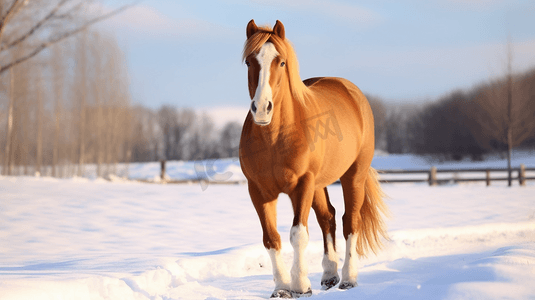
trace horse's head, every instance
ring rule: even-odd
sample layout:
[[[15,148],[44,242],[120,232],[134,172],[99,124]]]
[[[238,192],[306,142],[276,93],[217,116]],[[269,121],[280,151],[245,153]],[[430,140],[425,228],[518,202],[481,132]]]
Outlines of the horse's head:
[[[272,30],[268,28],[259,28],[252,19],[247,26],[247,39],[244,51],[244,57],[245,62],[248,67],[248,85],[251,102],[250,111],[256,124],[265,126],[270,124],[273,116],[274,106],[278,104],[274,102],[275,97],[279,91],[279,87],[284,78],[288,78],[288,74],[286,70],[287,64],[285,34],[285,30],[283,24],[278,20]]]

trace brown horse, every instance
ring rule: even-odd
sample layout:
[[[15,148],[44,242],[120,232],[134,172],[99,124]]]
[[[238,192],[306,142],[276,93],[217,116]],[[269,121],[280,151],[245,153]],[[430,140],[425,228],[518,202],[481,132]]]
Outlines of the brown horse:
[[[243,58],[248,67],[248,83],[251,106],[243,127],[240,145],[240,161],[243,172],[248,180],[249,193],[260,220],[263,231],[263,242],[272,260],[275,288],[272,297],[297,297],[312,294],[303,254],[308,242],[308,218],[312,207],[323,233],[324,243],[323,273],[321,283],[323,289],[328,289],[340,282],[337,270],[338,259],[335,242],[335,209],[330,203],[326,187],[340,178],[343,190],[345,210],[343,217],[343,233],[346,240],[346,252],[339,289],[348,289],[357,285],[357,259],[369,250],[376,252],[381,246],[381,237],[387,237],[381,213],[387,213],[375,172],[370,166],[374,153],[374,124],[372,112],[367,99],[355,85],[345,79],[325,77],[300,80],[295,52],[285,36],[284,25],[278,20],[273,28],[259,27],[251,20],[246,27],[247,39],[244,47]],[[293,224],[290,233],[290,242],[294,249],[294,262],[289,274],[281,258],[281,241],[276,224],[276,208],[277,198],[280,193],[289,194],[294,212]]]

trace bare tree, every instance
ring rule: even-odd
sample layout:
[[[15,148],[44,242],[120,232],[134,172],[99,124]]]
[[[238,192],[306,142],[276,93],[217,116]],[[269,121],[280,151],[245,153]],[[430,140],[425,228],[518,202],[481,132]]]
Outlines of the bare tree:
[[[108,152],[113,163],[113,168],[112,173],[117,174],[116,166],[119,161],[128,161],[131,154],[131,142],[133,133],[131,125],[130,98],[128,76],[125,59],[123,54],[114,38],[105,38],[103,43],[107,50],[104,58],[103,73],[99,75],[107,79],[108,83],[105,86],[105,93],[103,99],[106,108],[109,112],[108,114],[111,118],[105,126],[112,129],[111,135],[112,139],[111,148],[108,148]],[[110,173],[109,169],[110,165],[108,160],[108,174]]]
[[[220,140],[219,144],[220,150],[220,157],[224,158],[229,157],[238,157],[239,153],[238,152],[239,143],[241,135],[242,127],[241,123],[233,122],[228,122],[223,128],[220,135]]]
[[[173,137],[173,130],[176,126],[177,120],[177,115],[176,108],[166,105],[161,107],[158,111],[158,119],[159,125],[162,131],[163,137],[163,143],[164,159],[168,160],[172,159],[173,150],[173,146],[175,145]]]
[[[76,62],[77,60],[76,71],[77,78],[76,85],[76,99],[79,111],[78,127],[79,131],[78,136],[79,143],[78,144],[78,168],[77,175],[82,177],[85,160],[86,140],[86,109],[88,93],[87,85],[88,81],[88,55],[87,50],[88,40],[88,36],[87,32],[84,32],[81,37],[76,51],[77,55]]]
[[[30,104],[31,100],[31,95],[30,82],[31,78],[30,74],[29,63],[17,65],[14,69],[14,75],[15,79],[14,90],[14,99],[17,99],[14,104],[13,123],[13,131],[12,138],[13,149],[10,160],[12,165],[22,166],[22,174],[26,175],[30,175],[29,168],[29,161],[30,136],[32,122],[26,122],[23,120],[30,120],[31,111],[34,107]],[[18,172],[20,176],[21,171],[19,167]]]
[[[413,139],[407,127],[408,125],[409,119],[414,119],[418,109],[411,105],[407,104],[403,106],[401,105],[390,104],[387,110],[385,124],[385,134],[386,145],[385,150],[389,153],[406,153],[409,149],[409,141]]]
[[[505,80],[500,80],[479,88],[474,98],[472,110],[473,120],[475,123],[474,129],[479,142],[485,147],[506,150],[508,164],[508,185],[512,186],[512,172],[511,163],[512,149],[520,144],[535,133],[535,123],[533,103],[533,95],[530,94],[529,87],[518,76],[514,76],[512,70],[512,54],[511,43],[509,40],[508,45],[507,74]]]
[[[375,142],[375,147],[378,149],[386,149],[386,136],[385,138],[386,130],[386,108],[381,99],[377,97],[373,96],[366,95],[373,113],[374,118]]]
[[[103,69],[105,62],[105,53],[100,49],[96,49],[102,47],[102,40],[98,32],[94,32],[92,38],[92,53],[94,58],[95,74],[95,78],[93,78],[93,85],[92,87],[94,95],[96,110],[96,114],[95,121],[92,127],[96,130],[96,138],[95,161],[97,166],[96,173],[96,177],[101,177],[102,173],[101,166],[103,162],[104,154],[104,138],[103,129],[104,125],[103,111],[105,91],[104,92],[106,78],[103,76]]]
[[[131,146],[132,154],[132,161],[148,161],[152,159],[153,155],[151,152],[153,143],[152,142],[152,135],[150,122],[151,118],[152,111],[140,106],[137,106],[132,109],[133,118],[132,116],[132,128],[135,133],[132,137],[132,142]]]
[[[57,0],[53,1],[45,0],[0,0],[0,74],[6,71],[11,67],[21,63],[35,56],[50,46],[82,31],[94,24],[118,14],[133,5],[132,3],[106,13],[91,17],[85,13],[93,1],[73,0]],[[7,54],[22,44],[23,48],[18,55],[9,59]]]
[[[91,25],[120,13],[134,4],[125,5],[117,9],[103,13],[96,13],[94,1],[74,0],[0,0],[0,76],[41,53],[47,48],[67,38],[87,29]],[[37,112],[28,103],[29,99],[24,95],[20,96],[15,93],[16,87],[26,83],[30,76],[20,76],[21,83],[14,74],[10,80],[12,81],[7,112],[6,133],[3,161],[4,165],[3,172],[10,173],[16,160],[24,164],[26,173],[28,172],[29,156],[31,152],[38,172],[45,158],[46,148],[43,141],[45,121],[43,95],[37,92]],[[80,135],[78,149],[79,153],[71,152],[71,163],[77,155],[80,163],[77,171],[81,172],[85,156],[85,102],[81,101],[84,105],[80,106],[79,130]],[[52,155],[53,174],[59,158],[59,133],[61,108],[56,101],[55,132]],[[34,120],[37,137],[33,139],[28,139],[29,126],[28,122],[19,122],[18,118],[22,116],[31,117],[30,111],[34,111],[38,118]],[[60,99],[62,88],[58,88],[56,95]],[[16,113],[18,106],[20,114]],[[35,71],[32,66],[32,74]],[[77,138],[73,135],[71,139]]]
[[[37,129],[36,144],[36,155],[35,170],[34,172],[36,176],[42,174],[43,152],[43,138],[44,116],[44,93],[43,80],[41,72],[37,73],[38,78],[36,78],[37,83],[36,97],[37,110],[36,125]]]
[[[14,109],[15,87],[15,77],[13,69],[14,68],[10,68],[10,74],[9,78],[10,82],[9,94],[8,96],[9,100],[7,118],[6,127],[6,139],[4,155],[4,160],[3,171],[4,175],[11,175],[12,158],[13,146],[13,119]]]
[[[59,170],[63,170],[60,166],[60,147],[61,125],[63,110],[63,104],[65,73],[66,71],[64,63],[63,52],[66,52],[57,44],[53,47],[53,51],[50,64],[52,67],[53,77],[52,75],[54,94],[54,136],[53,143],[52,166],[52,177],[61,177]]]
[[[182,109],[177,112],[177,121],[175,126],[173,130],[175,146],[173,154],[174,159],[182,160],[186,159],[186,155],[187,141],[188,135],[190,135],[196,119],[196,114],[194,110],[190,109]]]
[[[189,142],[189,159],[196,160],[200,158],[202,159],[209,158],[216,152],[216,146],[214,142],[214,124],[211,118],[208,114],[204,113],[196,117],[196,126],[193,128],[191,140]]]

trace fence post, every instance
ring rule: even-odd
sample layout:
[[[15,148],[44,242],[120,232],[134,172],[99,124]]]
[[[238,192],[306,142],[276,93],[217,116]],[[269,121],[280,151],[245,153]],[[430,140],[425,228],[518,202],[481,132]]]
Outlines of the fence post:
[[[437,183],[437,177],[436,179],[437,170],[435,166],[432,166],[429,173],[429,185],[431,186],[435,186]]]
[[[520,164],[519,175],[519,182],[520,186],[525,186],[525,166],[524,164]]]
[[[165,180],[166,166],[166,160],[162,160],[160,161],[161,165],[161,172],[160,177],[162,182],[166,181]]]
[[[486,172],[486,186],[490,186],[491,184],[490,174],[490,170],[487,169]]]

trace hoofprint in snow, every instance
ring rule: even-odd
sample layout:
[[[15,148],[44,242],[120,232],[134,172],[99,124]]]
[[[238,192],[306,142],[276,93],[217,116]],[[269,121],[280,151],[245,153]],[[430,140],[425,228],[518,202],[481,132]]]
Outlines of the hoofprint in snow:
[[[101,180],[16,177],[0,177],[0,299],[266,299],[274,289],[269,255],[262,245],[261,229],[245,185],[211,185],[204,192],[199,185],[158,185],[130,182],[112,183]],[[310,220],[310,241],[306,251],[314,299],[472,299],[535,298],[535,185],[532,181],[525,187],[485,186],[481,184],[456,185],[432,187],[422,184],[383,185],[391,213],[388,223],[391,240],[379,254],[359,261],[358,287],[347,291],[334,289],[321,291],[323,247],[321,232],[312,214]],[[278,225],[283,241],[282,256],[287,266],[291,265],[293,253],[289,240],[292,211],[289,199],[281,194],[278,206]],[[332,202],[337,210],[338,229],[342,228],[343,201],[341,187],[334,185],[329,187]],[[346,244],[339,229],[336,240],[338,256],[343,260]]]

